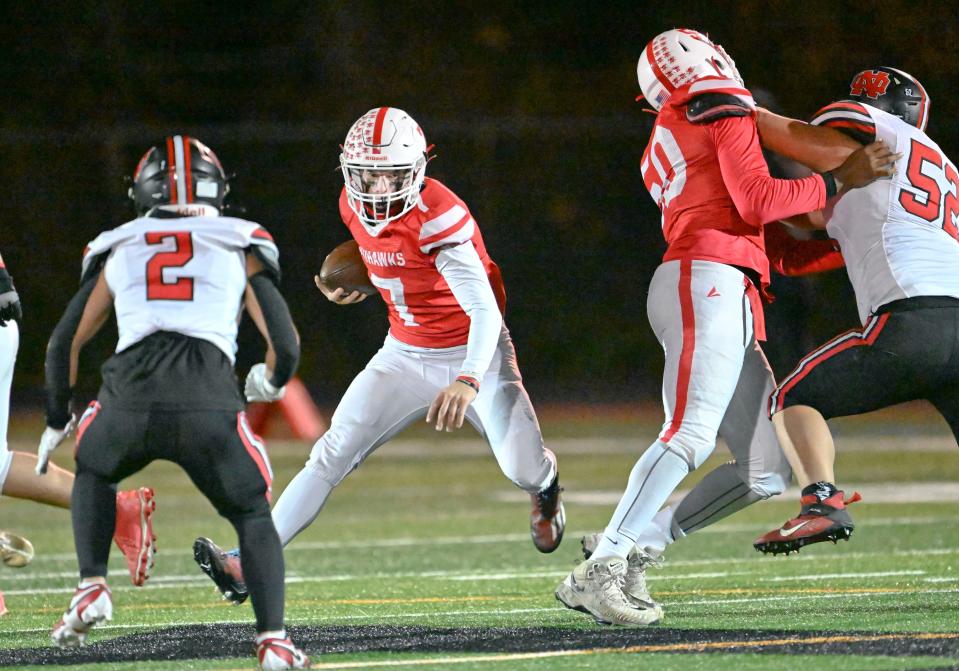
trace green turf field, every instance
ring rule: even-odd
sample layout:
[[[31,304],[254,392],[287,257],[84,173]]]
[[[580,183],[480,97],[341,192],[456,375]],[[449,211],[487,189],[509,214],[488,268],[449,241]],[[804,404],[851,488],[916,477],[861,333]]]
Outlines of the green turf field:
[[[656,426],[617,412],[595,415],[581,408],[544,417],[544,433],[557,453],[566,494],[568,527],[563,546],[551,556],[537,553],[527,537],[527,498],[501,476],[492,457],[469,430],[454,438],[418,429],[382,449],[339,487],[318,519],[287,548],[287,618],[296,640],[310,653],[317,668],[417,667],[463,669],[769,669],[811,664],[818,670],[948,668],[959,664],[959,527],[955,524],[959,487],[959,455],[944,423],[929,414],[892,413],[837,425],[840,482],[861,489],[866,499],[851,509],[858,526],[851,543],[821,544],[789,557],[763,557],[751,548],[752,539],[796,513],[796,497],[788,496],[754,506],[669,548],[666,566],[650,573],[650,586],[666,610],[662,625],[645,630],[605,629],[554,601],[553,588],[578,561],[579,535],[605,525],[637,455],[654,435]],[[154,486],[159,500],[154,526],[159,537],[155,573],[145,589],[130,587],[122,557],[116,549],[110,559],[116,619],[94,630],[87,651],[103,650],[102,661],[73,669],[250,669],[254,659],[243,651],[252,635],[250,604],[234,607],[222,601],[191,559],[193,537],[207,535],[228,546],[233,533],[174,466],[155,464],[123,485]],[[11,613],[0,619],[0,667],[19,649],[46,646],[48,630],[66,606],[76,580],[69,513],[7,498],[0,504],[0,526],[31,537],[38,556],[27,569],[0,568],[0,585]],[[187,630],[206,633],[192,642],[172,636],[166,644],[172,660],[196,649],[213,659],[111,663],[112,651],[135,651],[143,636],[183,624],[240,623],[232,628]],[[277,495],[297,470],[310,446],[293,442],[271,442]],[[30,426],[18,425],[13,448],[33,449]],[[689,482],[729,455],[723,447]],[[70,447],[65,445],[54,459],[68,464]],[[102,644],[135,634],[111,648]]]

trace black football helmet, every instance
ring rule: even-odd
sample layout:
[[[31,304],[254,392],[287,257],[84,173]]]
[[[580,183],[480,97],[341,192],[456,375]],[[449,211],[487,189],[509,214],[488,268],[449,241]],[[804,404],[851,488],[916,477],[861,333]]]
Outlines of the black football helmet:
[[[925,131],[929,114],[930,100],[925,90],[918,80],[903,71],[891,67],[881,66],[859,72],[850,83],[850,99],[875,107],[900,118],[905,122]]]
[[[222,211],[224,199],[229,192],[228,179],[219,160],[213,151],[197,139],[183,135],[174,135],[148,150],[140,160],[134,173],[128,194],[134,202],[138,214],[143,215],[154,207],[166,205],[187,207],[191,204],[199,203],[211,205]]]

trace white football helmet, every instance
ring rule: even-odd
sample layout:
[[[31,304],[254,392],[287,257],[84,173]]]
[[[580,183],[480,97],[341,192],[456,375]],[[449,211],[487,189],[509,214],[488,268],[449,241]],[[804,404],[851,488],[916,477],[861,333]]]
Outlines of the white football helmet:
[[[349,205],[361,220],[370,226],[379,226],[401,217],[415,205],[424,181],[428,150],[423,132],[417,123],[404,111],[390,107],[379,107],[371,110],[358,119],[349,130],[340,157]]]
[[[736,80],[740,85],[744,84],[733,60],[720,45],[714,43],[704,34],[688,29],[672,29],[658,35],[648,43],[638,61],[637,72],[639,83],[644,97],[658,112],[675,89],[707,76],[720,76]]]

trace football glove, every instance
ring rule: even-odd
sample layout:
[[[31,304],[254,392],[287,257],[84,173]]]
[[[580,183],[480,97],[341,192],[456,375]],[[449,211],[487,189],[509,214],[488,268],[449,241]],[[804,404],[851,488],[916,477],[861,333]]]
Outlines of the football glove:
[[[265,363],[260,363],[253,366],[250,370],[246,378],[245,385],[245,394],[247,402],[272,402],[281,399],[285,393],[285,386],[277,388],[272,385],[267,378],[267,368]]]
[[[42,475],[46,473],[51,453],[66,437],[70,435],[76,426],[76,416],[71,414],[70,421],[61,429],[57,429],[47,426],[44,431],[40,439],[40,443],[38,449],[38,460],[35,470],[37,475]]]
[[[0,326],[5,326],[7,321],[12,320],[20,322],[22,315],[22,310],[20,300],[16,291],[12,289],[0,294]]]

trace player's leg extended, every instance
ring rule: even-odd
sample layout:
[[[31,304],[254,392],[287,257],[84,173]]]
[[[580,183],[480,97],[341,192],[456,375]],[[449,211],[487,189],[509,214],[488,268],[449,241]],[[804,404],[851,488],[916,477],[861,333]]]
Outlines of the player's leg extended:
[[[388,340],[363,371],[354,379],[341,400],[331,419],[330,427],[315,444],[305,465],[285,489],[274,507],[273,518],[282,542],[285,546],[315,519],[333,489],[371,453],[416,420],[421,419],[440,386],[424,379],[423,370],[415,355],[404,351],[393,341]]]
[[[774,387],[772,373],[757,342],[747,349],[740,378],[719,430],[735,459],[712,470],[672,509],[667,508],[659,512],[636,544],[655,558],[670,543],[694,531],[710,525],[755,502],[781,493],[789,483],[790,469],[767,415],[767,400]]]
[[[541,552],[552,552],[559,546],[565,527],[565,511],[562,503],[555,455],[544,446],[541,432],[531,401],[523,386],[512,342],[505,327],[489,370],[482,380],[480,392],[467,412],[467,418],[487,440],[504,474],[520,488],[530,493],[533,509],[531,516],[531,533],[534,544]],[[459,361],[447,370],[451,382],[455,377]]]
[[[834,417],[858,414],[923,396],[915,364],[928,358],[948,357],[947,353],[938,353],[929,339],[918,337],[906,328],[913,312],[875,314],[863,327],[837,336],[802,359],[796,368],[785,377],[770,397],[769,410],[784,440],[789,442],[803,471],[801,510],[799,515],[757,539],[753,545],[760,551],[774,553],[796,551],[806,544],[849,537],[854,527],[845,505],[859,499],[856,493],[847,501],[832,479],[834,452],[832,438],[825,420]]]
[[[627,488],[595,554],[625,557],[671,493],[688,472],[698,467],[713,451],[718,431],[738,384],[745,354],[752,337],[751,325],[744,317],[749,307],[743,293],[743,274],[736,269],[717,263],[676,261],[661,265],[651,282],[648,305],[651,326],[665,350],[663,393],[666,418],[661,435],[642,456],[631,473]]]
[[[203,495],[207,497],[221,516],[229,520],[236,530],[243,559],[242,595],[227,594],[227,586],[220,583],[224,576],[214,576],[198,556],[202,568],[215,580],[224,595],[240,603],[248,594],[252,597],[258,632],[281,631],[283,627],[285,569],[281,544],[272,521],[269,506],[272,478],[272,471],[264,444],[250,429],[244,414],[227,411],[211,411],[191,413],[166,413],[164,420],[167,432],[177,436],[176,443],[168,457],[182,467]]]

